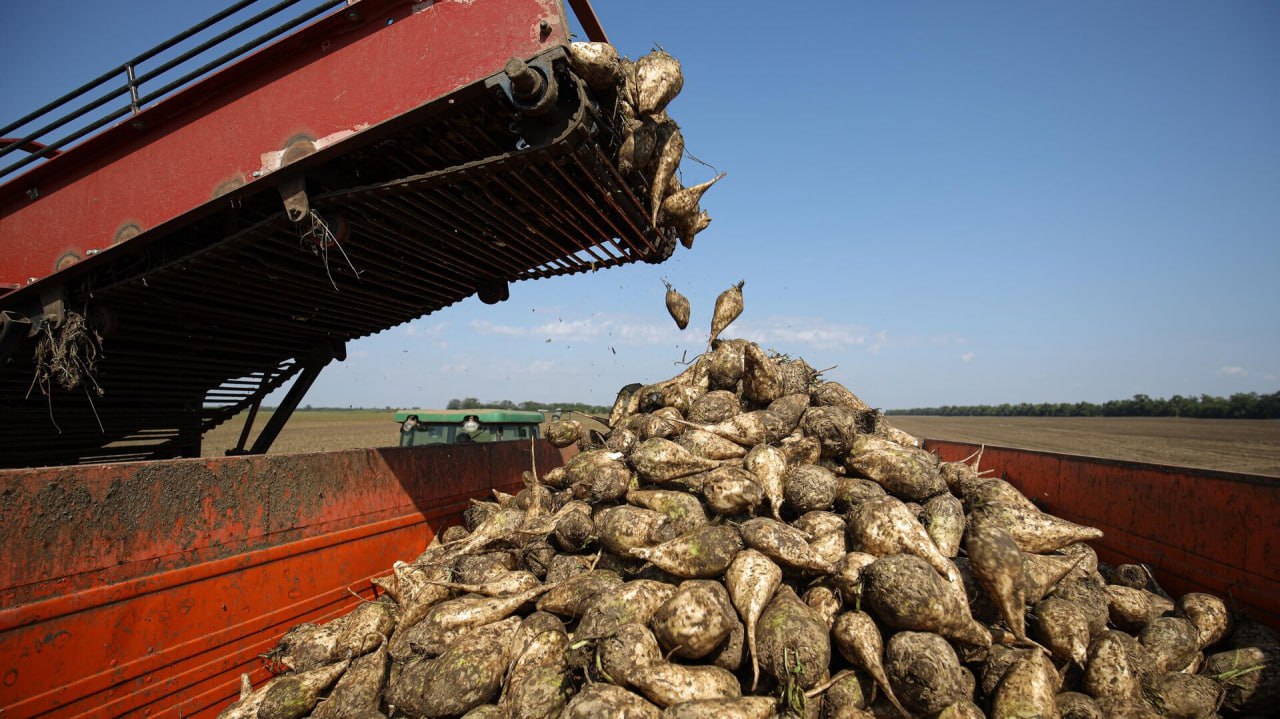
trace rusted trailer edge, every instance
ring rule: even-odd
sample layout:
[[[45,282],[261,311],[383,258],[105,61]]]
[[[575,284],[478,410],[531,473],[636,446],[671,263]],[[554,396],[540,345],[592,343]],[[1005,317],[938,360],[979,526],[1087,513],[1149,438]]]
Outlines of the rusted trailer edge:
[[[1257,474],[1169,464],[1160,464],[1082,454],[1073,454],[973,442],[928,438],[920,439],[926,450],[942,456],[943,461],[959,461],[949,459],[953,452],[967,450],[968,453],[958,459],[972,458],[974,454],[981,451],[982,469],[989,469],[987,452],[1005,452],[1071,461],[1083,461],[1095,466],[1107,466],[1124,469],[1148,470],[1171,475],[1193,475],[1200,478],[1215,479],[1252,484],[1275,485],[1280,486],[1280,476]]]

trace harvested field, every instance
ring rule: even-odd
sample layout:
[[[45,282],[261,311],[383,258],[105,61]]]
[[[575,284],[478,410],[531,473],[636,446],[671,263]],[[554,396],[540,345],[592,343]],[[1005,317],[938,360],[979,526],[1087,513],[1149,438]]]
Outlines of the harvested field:
[[[892,416],[891,423],[916,436],[1173,465],[1280,476],[1280,420],[1212,420],[1164,418],[1058,418]],[[295,413],[270,451],[274,453],[308,452],[398,445],[398,433],[390,410],[318,410]],[[203,455],[219,456],[236,444],[244,419],[238,417],[205,436]],[[255,432],[264,425],[271,413],[261,412],[255,424]],[[593,422],[584,421],[584,426],[602,428]]]
[[[396,446],[400,442],[393,410],[313,410],[296,412],[286,425],[269,452],[273,454],[340,450],[345,449]],[[206,435],[203,442],[202,455],[207,457],[222,456],[226,450],[235,447],[243,427],[245,414],[241,414]],[[271,416],[270,410],[258,413],[249,441],[250,445]]]
[[[1184,420],[1167,417],[930,417],[892,416],[892,424],[921,438],[946,439],[1108,458],[1234,472],[1280,476],[1280,420]],[[393,445],[400,443],[392,413],[384,409],[327,409],[323,411],[297,412],[276,441],[270,453],[311,452]],[[238,417],[206,435],[204,453],[208,457],[217,457],[236,444],[244,418]],[[255,423],[255,432],[268,420],[271,412],[261,412]]]
[[[344,450],[343,449],[397,446],[400,440],[393,410],[361,410],[316,410],[295,412],[271,448],[270,454]],[[205,436],[201,455],[208,457],[223,456],[226,450],[235,447],[242,429],[245,415],[241,414]],[[586,429],[607,430],[607,426],[588,416],[568,412],[565,417],[579,420]],[[270,410],[258,413],[249,441],[250,445],[271,415]]]
[[[1135,461],[1280,476],[1280,420],[1219,420],[1172,418],[1069,418],[895,416],[889,419],[896,426],[916,436]]]

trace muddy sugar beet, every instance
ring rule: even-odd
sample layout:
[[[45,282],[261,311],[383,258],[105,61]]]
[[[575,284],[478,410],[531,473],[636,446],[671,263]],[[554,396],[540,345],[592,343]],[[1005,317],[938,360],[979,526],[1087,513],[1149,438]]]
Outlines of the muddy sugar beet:
[[[276,677],[243,691],[223,717],[716,717],[1193,717],[1263,715],[1280,703],[1280,641],[1267,627],[1233,616],[1224,600],[1204,593],[1167,598],[1142,570],[1101,565],[1087,543],[1101,532],[1045,514],[1009,483],[972,464],[940,463],[845,387],[823,378],[802,360],[776,355],[744,339],[717,337],[712,347],[672,379],[630,385],[617,395],[606,435],[587,435],[576,421],[555,422],[547,431],[551,443],[579,449],[564,467],[525,472],[523,489],[473,501],[462,525],[442,532],[419,557],[405,556],[375,581],[379,595],[332,622],[295,626],[265,658]],[[598,83],[626,75],[624,62],[595,47],[575,59]],[[742,310],[739,284],[718,301],[711,331],[723,334]],[[663,101],[669,64],[644,69],[645,108]]]

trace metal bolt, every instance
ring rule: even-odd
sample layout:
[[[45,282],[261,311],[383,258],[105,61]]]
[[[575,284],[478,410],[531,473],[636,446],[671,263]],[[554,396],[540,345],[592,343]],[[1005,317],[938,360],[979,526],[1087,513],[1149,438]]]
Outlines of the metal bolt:
[[[31,200],[36,200],[39,196],[39,191],[37,187],[31,187],[26,190],[26,196]]]
[[[521,100],[525,100],[535,97],[542,91],[543,80],[540,74],[531,68],[521,58],[512,58],[505,64],[504,71],[511,82],[514,95]]]
[[[539,21],[539,33],[541,38],[544,39],[550,34],[551,30],[551,24],[546,20],[544,19]]]

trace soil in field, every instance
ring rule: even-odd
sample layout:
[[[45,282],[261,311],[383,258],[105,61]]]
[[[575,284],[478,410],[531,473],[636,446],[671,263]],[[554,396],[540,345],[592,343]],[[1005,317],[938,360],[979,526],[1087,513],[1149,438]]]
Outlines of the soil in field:
[[[1280,476],[1280,420],[1217,420],[1158,418],[1071,418],[891,416],[891,423],[920,438],[934,438],[1155,463]],[[397,446],[399,441],[398,427],[390,411],[378,410],[296,412],[271,449],[272,454]],[[204,456],[220,456],[236,445],[243,423],[243,415],[210,432],[204,439]],[[265,412],[259,415],[249,443],[271,414]],[[571,414],[566,416],[583,420],[583,426],[602,430],[604,426]]]
[[[270,449],[271,454],[341,450],[346,449],[399,446],[398,424],[394,420],[394,412],[385,410],[315,410],[294,413]],[[243,426],[245,414],[241,414],[205,435],[201,454],[207,457],[224,455],[226,450],[236,446]],[[251,445],[270,417],[271,412],[260,412],[256,418],[247,444]]]
[[[1280,420],[1224,420],[1165,418],[1061,418],[892,416],[889,422],[915,436],[1055,452],[1228,471],[1280,476]]]
[[[271,447],[270,454],[327,451],[348,449],[399,446],[399,425],[394,420],[394,412],[387,410],[313,410],[296,412]],[[223,456],[227,450],[236,447],[246,416],[242,414],[205,435],[201,454],[206,457]],[[607,427],[599,418],[570,412],[565,414],[564,418],[578,420],[584,428],[607,432]],[[251,446],[258,433],[271,416],[271,412],[260,412],[256,419],[247,444]]]

